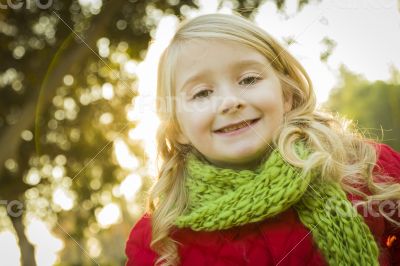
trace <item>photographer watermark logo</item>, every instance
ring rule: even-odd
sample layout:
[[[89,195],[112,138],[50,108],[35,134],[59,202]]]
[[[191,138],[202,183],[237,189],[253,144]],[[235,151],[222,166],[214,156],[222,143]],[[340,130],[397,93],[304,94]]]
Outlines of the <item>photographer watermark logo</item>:
[[[9,201],[7,200],[0,200],[0,206],[5,206],[6,208],[7,214],[12,217],[18,217],[22,215],[24,206],[20,201],[16,200]]]

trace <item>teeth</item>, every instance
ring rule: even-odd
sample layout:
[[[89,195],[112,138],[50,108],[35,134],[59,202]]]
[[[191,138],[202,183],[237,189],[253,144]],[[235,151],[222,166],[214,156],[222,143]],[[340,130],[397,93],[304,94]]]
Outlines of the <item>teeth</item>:
[[[244,122],[242,123],[228,127],[225,128],[220,130],[220,131],[225,133],[228,132],[232,131],[245,127],[249,124],[248,122]]]

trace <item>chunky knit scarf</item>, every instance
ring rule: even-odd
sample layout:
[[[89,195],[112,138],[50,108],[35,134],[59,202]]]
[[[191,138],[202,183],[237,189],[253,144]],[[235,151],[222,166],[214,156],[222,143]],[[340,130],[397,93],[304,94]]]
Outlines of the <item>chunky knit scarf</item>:
[[[301,221],[312,233],[314,240],[324,255],[329,265],[378,265],[378,247],[368,227],[360,216],[347,199],[345,193],[338,184],[331,182],[319,182],[313,173],[304,175],[301,171],[286,163],[276,149],[256,170],[238,170],[218,168],[190,153],[186,161],[186,186],[188,190],[189,201],[187,211],[176,219],[175,225],[180,228],[188,227],[194,230],[201,230],[210,231],[229,228],[263,220],[278,214],[291,207],[296,210]],[[298,155],[302,158],[306,158],[307,152],[303,146],[296,145]]]

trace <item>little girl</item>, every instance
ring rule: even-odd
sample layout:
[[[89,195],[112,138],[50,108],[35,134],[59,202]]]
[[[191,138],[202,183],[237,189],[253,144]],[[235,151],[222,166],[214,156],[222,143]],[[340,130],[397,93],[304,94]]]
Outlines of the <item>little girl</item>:
[[[249,21],[237,15],[210,14],[198,17],[183,23],[162,55],[158,71],[158,112],[161,122],[158,133],[159,154],[162,160],[157,181],[149,193],[147,211],[133,228],[126,246],[127,265],[394,265],[400,265],[399,233],[400,223],[398,203],[400,196],[400,155],[387,146],[368,141],[351,131],[346,122],[316,110],[316,102],[310,79],[298,61],[267,33]]]

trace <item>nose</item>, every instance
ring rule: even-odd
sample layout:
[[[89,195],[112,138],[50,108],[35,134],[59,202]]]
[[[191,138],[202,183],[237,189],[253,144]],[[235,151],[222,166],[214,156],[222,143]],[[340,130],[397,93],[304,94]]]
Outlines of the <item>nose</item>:
[[[222,96],[224,97],[219,107],[219,113],[223,114],[227,114],[234,113],[245,107],[245,103],[244,102],[240,97],[232,95],[228,95],[230,96]]]

